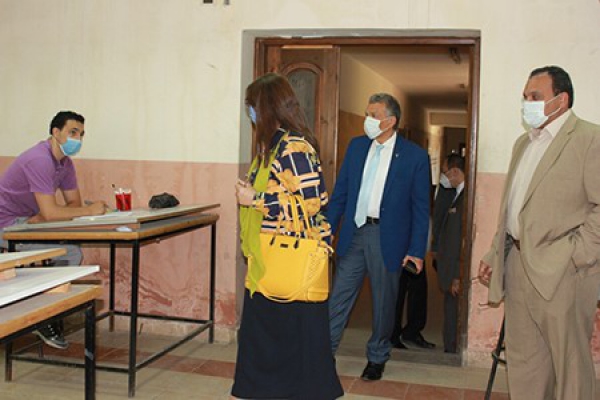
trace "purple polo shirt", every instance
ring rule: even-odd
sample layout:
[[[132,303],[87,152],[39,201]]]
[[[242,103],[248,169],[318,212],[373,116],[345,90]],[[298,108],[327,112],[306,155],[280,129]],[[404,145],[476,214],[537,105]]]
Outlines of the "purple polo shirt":
[[[17,157],[0,179],[0,229],[12,225],[18,217],[32,217],[40,212],[34,193],[54,195],[59,188],[63,191],[74,190],[78,188],[75,170],[72,160],[68,157],[64,157],[61,161],[57,161],[52,154],[50,142],[46,140],[39,143]]]

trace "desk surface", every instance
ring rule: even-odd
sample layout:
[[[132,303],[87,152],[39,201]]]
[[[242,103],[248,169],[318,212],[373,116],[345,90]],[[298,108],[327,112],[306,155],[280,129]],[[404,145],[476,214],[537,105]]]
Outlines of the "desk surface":
[[[77,228],[98,228],[104,225],[111,225],[109,226],[137,224],[139,227],[148,222],[169,219],[179,216],[195,214],[210,210],[219,207],[219,204],[212,204],[208,205],[190,205],[180,206],[162,209],[135,209],[130,212],[118,213],[118,212],[97,216],[80,217],[65,221],[60,221],[31,224],[21,224],[9,226],[4,229],[5,236],[11,232],[42,230],[51,230]]]
[[[215,214],[197,214],[199,215],[182,216],[178,216],[167,219],[152,221],[145,223],[138,228],[132,229],[129,231],[117,231],[114,227],[100,226],[90,226],[84,229],[59,229],[61,228],[38,230],[40,229],[6,232],[2,235],[6,241],[52,241],[69,240],[82,242],[101,241],[125,241],[142,240],[159,236],[163,236],[172,233],[191,228],[215,223],[220,217]]]
[[[39,261],[46,260],[66,254],[66,249],[62,248],[57,248],[55,249],[33,250],[29,251],[5,253],[0,253],[0,271],[7,269],[13,268],[17,266],[26,265]]]
[[[80,219],[49,223],[16,225],[4,231],[3,238],[8,241],[57,241],[61,240],[86,241],[105,241],[109,240],[122,241],[140,240],[179,231],[186,229],[215,223],[220,217],[216,214],[205,214],[204,211],[220,207],[219,203],[209,205],[199,205],[181,206],[159,210],[139,210],[131,215],[120,219],[107,218],[100,222],[89,219]]]
[[[99,271],[99,266],[94,266],[54,267],[21,268],[16,270],[16,277],[6,280],[0,282],[0,307],[11,303],[45,291],[55,287],[94,273]]]
[[[45,293],[26,299],[14,304],[0,308],[0,338],[2,338],[47,319],[52,315],[56,315],[73,308],[86,302],[97,298],[102,295],[102,287],[94,285],[72,285],[70,291],[63,293]]]

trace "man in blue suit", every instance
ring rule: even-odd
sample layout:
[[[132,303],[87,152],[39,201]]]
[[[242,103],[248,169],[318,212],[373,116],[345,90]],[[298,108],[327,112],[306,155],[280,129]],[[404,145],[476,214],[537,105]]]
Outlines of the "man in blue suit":
[[[326,213],[335,234],[339,235],[336,252],[338,257],[332,293],[329,302],[332,349],[335,355],[351,311],[363,282],[365,275],[369,276],[372,291],[373,313],[372,334],[367,344],[368,363],[361,376],[363,380],[372,381],[381,379],[385,364],[390,356],[392,346],[390,340],[395,318],[395,309],[402,267],[412,260],[418,271],[422,271],[428,236],[429,209],[430,167],[426,151],[397,135],[401,114],[400,105],[394,97],[388,94],[375,94],[369,98],[364,125],[366,136],[355,137],[349,145]]]

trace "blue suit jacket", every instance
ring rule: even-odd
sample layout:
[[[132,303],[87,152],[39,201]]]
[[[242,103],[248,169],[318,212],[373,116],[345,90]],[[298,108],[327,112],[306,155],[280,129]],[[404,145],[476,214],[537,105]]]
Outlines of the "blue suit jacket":
[[[428,239],[429,217],[430,166],[427,152],[421,148],[398,135],[385,184],[380,209],[381,250],[386,268],[391,271],[398,271],[405,256],[409,255],[424,259]],[[332,226],[333,234],[338,234],[337,255],[342,256],[348,251],[357,228],[354,219],[365,163],[372,140],[365,135],[352,139],[349,145],[326,212],[327,217]],[[337,233],[341,219],[341,227]]]

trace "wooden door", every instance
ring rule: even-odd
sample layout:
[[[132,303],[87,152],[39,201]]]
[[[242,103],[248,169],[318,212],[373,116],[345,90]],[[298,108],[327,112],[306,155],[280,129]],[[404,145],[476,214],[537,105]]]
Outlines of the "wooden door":
[[[478,32],[470,31],[465,33],[437,36],[415,34],[398,31],[397,34],[378,36],[306,37],[292,35],[288,37],[258,37],[255,42],[255,59],[254,72],[256,77],[268,72],[279,72],[290,79],[312,121],[312,127],[321,146],[321,156],[328,192],[332,192],[335,179],[336,162],[340,155],[337,150],[338,138],[340,52],[341,46],[417,46],[442,46],[446,47],[469,46],[469,79],[468,126],[465,140],[467,169],[465,191],[467,203],[463,223],[463,246],[461,254],[461,277],[464,293],[460,296],[459,317],[459,348],[466,348],[468,319],[470,278],[472,250],[476,230],[474,224],[475,196],[479,110],[480,74],[480,37]],[[416,132],[403,132],[410,140]],[[459,352],[457,365],[461,364],[462,352]],[[427,360],[429,358],[417,356],[415,359]]]
[[[276,72],[286,76],[294,89],[302,107],[306,114],[309,126],[315,135],[320,147],[320,156],[327,190],[331,194],[335,180],[336,169],[338,116],[339,98],[339,89],[340,51],[339,46],[329,45],[284,45],[259,41],[257,63],[255,70],[257,76],[270,72]]]

